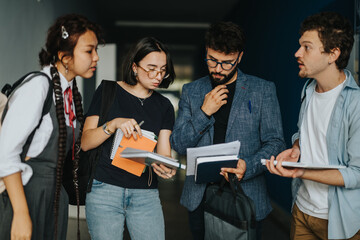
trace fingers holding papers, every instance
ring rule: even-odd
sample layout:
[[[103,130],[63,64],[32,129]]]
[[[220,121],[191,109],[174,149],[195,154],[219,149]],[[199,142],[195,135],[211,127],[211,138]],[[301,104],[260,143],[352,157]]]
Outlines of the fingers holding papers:
[[[291,178],[295,178],[300,177],[304,174],[305,170],[306,169],[296,168],[284,168],[282,165],[283,159],[278,159],[277,162],[276,167],[274,163],[275,157],[273,156],[270,158],[271,159],[266,161],[266,166],[270,173],[285,177]],[[287,149],[290,150],[292,149]]]
[[[242,179],[245,173],[246,169],[246,163],[243,159],[239,159],[236,168],[221,168],[221,170],[220,174],[224,176],[227,181],[229,181],[228,174],[229,173],[234,173],[239,181]]]
[[[176,170],[171,168],[169,168],[163,165],[164,164],[158,164],[154,163],[151,165],[153,168],[155,173],[159,176],[164,179],[169,179],[174,178],[172,177],[176,175]]]

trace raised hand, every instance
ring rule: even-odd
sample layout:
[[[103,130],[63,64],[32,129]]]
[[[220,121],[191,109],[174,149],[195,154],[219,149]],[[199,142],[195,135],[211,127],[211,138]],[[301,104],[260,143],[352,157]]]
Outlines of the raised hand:
[[[229,92],[226,87],[226,85],[219,85],[216,87],[211,91],[207,94],[205,96],[203,104],[201,108],[203,112],[209,116],[210,116],[215,113],[219,110],[221,106],[227,103],[227,93]]]

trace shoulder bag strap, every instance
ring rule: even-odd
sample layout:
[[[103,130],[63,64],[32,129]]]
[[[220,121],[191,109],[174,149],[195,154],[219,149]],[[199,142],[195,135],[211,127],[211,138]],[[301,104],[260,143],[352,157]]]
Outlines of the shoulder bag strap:
[[[98,127],[103,125],[107,119],[108,113],[114,101],[116,93],[116,86],[117,82],[115,81],[103,80],[102,97],[100,113],[98,124]],[[91,172],[88,185],[87,188],[87,192],[91,192],[94,177],[97,164],[100,157],[100,154],[102,150],[102,143],[100,146],[90,151],[90,161],[92,162],[91,167]]]
[[[301,100],[301,104],[303,102],[306,96],[306,92],[307,88],[308,87],[310,83],[312,83],[314,79],[311,79],[307,80],[307,81],[304,86],[303,89]]]

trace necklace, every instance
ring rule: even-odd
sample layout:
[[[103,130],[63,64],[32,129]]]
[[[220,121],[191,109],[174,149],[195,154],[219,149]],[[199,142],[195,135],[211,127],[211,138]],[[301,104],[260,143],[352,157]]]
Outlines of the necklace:
[[[142,107],[144,102],[148,97],[149,99],[150,94],[151,96],[152,90],[149,90],[149,93],[147,94],[148,95],[143,98],[141,98],[137,97],[137,98],[140,102]]]

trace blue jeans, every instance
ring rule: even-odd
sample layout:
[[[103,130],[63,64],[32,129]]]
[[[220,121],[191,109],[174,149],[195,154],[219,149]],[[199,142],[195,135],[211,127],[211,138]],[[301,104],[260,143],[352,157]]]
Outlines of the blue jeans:
[[[161,240],[165,239],[165,231],[163,214],[159,196],[158,189],[128,189],[101,182],[94,179],[92,190],[86,197],[86,217],[90,235],[92,240],[108,240],[123,239],[124,225],[125,221],[130,234],[131,239],[139,240],[154,239]]]

